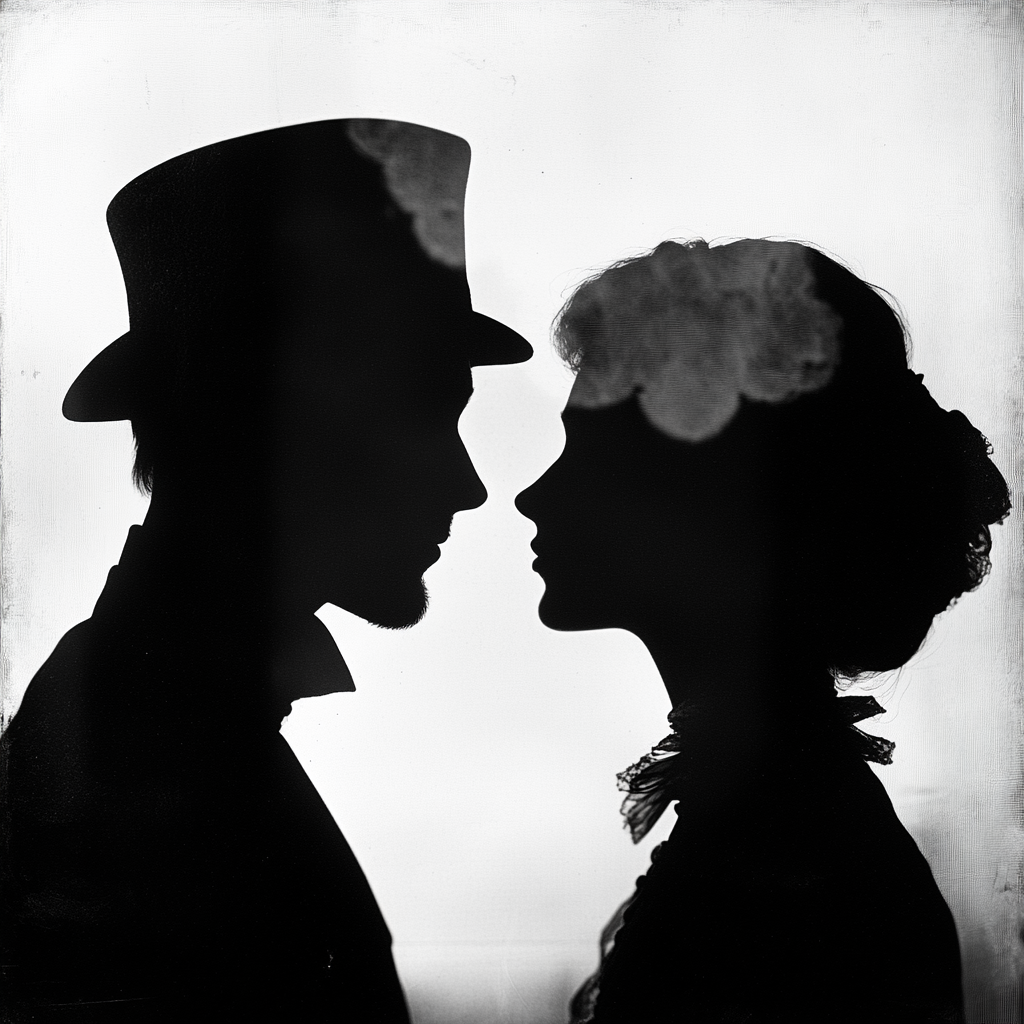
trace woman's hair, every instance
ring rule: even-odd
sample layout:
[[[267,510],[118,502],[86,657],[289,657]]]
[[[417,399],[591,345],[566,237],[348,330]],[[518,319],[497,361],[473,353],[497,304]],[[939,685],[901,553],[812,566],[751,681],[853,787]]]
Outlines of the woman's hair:
[[[900,318],[879,292],[830,258],[810,247],[780,242],[742,242],[712,249],[699,242],[665,243],[648,254],[617,264],[580,285],[558,314],[554,328],[555,348],[578,375],[570,405],[598,406],[623,399],[623,380],[637,396],[650,424],[685,445],[727,434],[749,454],[737,470],[756,475],[772,527],[775,564],[802,634],[837,675],[848,677],[900,667],[917,651],[937,614],[981,583],[990,568],[991,524],[1002,522],[1010,508],[1009,492],[984,436],[958,411],[943,411],[908,365],[906,332]],[[702,393],[715,395],[712,412],[701,415],[699,431],[685,416],[666,412],[666,396],[690,402]],[[694,305],[701,327],[679,329],[689,301],[675,293],[697,282],[706,296]],[[809,295],[796,270],[780,271],[798,250],[812,282]],[[642,324],[660,319],[673,326],[653,346]],[[739,354],[723,362],[713,352],[734,346],[737,330],[744,332]],[[741,278],[759,260],[770,265],[749,288]],[[765,366],[780,368],[771,387],[757,384]],[[788,360],[778,337],[789,334],[797,354]],[[613,306],[620,295],[628,295],[628,314]],[[657,402],[644,407],[644,393],[658,394]],[[708,291],[707,281],[719,282],[719,296]],[[704,355],[692,357],[693,345],[703,346]],[[666,372],[678,383],[665,385]]]

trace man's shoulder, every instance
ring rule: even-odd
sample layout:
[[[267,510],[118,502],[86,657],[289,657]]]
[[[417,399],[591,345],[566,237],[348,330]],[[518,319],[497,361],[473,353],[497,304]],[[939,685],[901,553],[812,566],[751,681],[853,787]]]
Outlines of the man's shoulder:
[[[3,771],[7,777],[7,798],[16,802],[48,801],[49,796],[55,799],[64,779],[65,795],[69,797],[73,780],[80,775],[83,756],[88,745],[86,710],[93,676],[97,673],[101,642],[93,620],[86,620],[68,631],[33,677],[16,712],[2,738]]]
[[[86,687],[89,674],[95,665],[98,642],[97,631],[93,622],[89,619],[75,625],[63,636],[47,659],[34,675],[24,695],[22,702],[11,723],[11,730],[23,731],[36,720],[67,716]]]

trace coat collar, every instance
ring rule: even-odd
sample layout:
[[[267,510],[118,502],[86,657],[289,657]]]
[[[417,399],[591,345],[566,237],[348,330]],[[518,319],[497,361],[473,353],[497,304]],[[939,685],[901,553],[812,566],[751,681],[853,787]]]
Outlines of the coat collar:
[[[245,586],[239,586],[238,600],[210,600],[198,571],[190,571],[189,565],[178,566],[172,578],[155,568],[161,563],[154,557],[154,542],[144,526],[131,527],[118,564],[109,569],[107,582],[95,606],[93,618],[117,629],[130,626],[133,635],[140,628],[162,643],[178,647],[183,660],[197,656],[205,661],[215,658],[261,675],[284,707],[295,699],[356,690],[352,675],[329,630],[315,615],[298,616],[286,622],[262,623],[246,613]],[[217,592],[232,595],[230,586]]]

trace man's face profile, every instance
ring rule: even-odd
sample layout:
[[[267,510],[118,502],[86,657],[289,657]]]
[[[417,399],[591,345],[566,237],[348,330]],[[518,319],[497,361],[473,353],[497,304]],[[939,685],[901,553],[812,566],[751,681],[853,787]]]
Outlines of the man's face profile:
[[[422,278],[407,274],[375,283],[348,278],[344,288],[334,281],[304,295],[274,377],[273,486],[277,509],[274,537],[280,574],[317,604],[329,601],[379,625],[398,629],[416,623],[427,608],[422,575],[438,558],[455,512],[480,506],[487,495],[458,433],[458,422],[473,390],[470,363],[460,334],[472,313],[467,294],[445,287],[424,266]]]
[[[287,614],[312,612],[328,601],[379,624],[397,628],[415,623],[426,609],[422,575],[437,559],[455,512],[480,506],[486,495],[457,430],[472,388],[471,365],[519,362],[532,352],[519,335],[471,310],[461,220],[470,147],[458,137],[402,122],[336,120],[295,125],[228,140],[168,160],[131,181],[112,199],[106,215],[124,275],[132,330],[101,352],[72,385],[63,405],[67,418],[84,421],[131,418],[138,442],[137,477],[152,482],[155,516],[239,581],[247,579],[254,601]]]

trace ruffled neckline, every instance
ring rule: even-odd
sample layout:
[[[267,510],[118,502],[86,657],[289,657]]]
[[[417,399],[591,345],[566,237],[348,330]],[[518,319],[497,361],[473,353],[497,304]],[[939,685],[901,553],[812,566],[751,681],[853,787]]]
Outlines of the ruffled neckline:
[[[619,789],[627,794],[620,810],[634,843],[640,842],[650,831],[670,804],[684,797],[694,777],[693,757],[689,756],[694,727],[700,716],[690,704],[680,702],[667,716],[672,731],[638,761],[617,775]],[[895,742],[857,729],[857,723],[884,713],[884,708],[871,696],[856,695],[833,699],[830,703],[829,716],[820,729],[830,739],[837,739],[852,753],[867,761],[883,765],[891,764]]]

